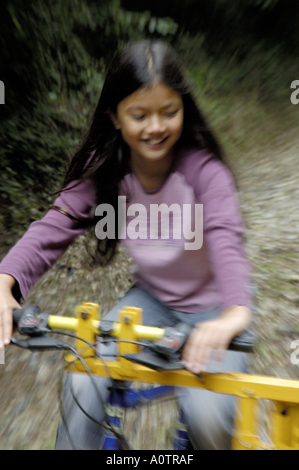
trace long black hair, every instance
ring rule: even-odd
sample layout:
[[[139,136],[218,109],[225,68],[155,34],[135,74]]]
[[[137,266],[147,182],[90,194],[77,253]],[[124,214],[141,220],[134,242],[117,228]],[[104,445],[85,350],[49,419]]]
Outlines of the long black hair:
[[[92,119],[90,127],[80,148],[75,154],[71,162],[64,181],[62,191],[73,182],[80,181],[91,177],[95,178],[97,189],[97,204],[108,203],[114,207],[117,222],[117,215],[119,188],[119,183],[129,169],[129,149],[123,140],[120,131],[115,129],[110,117],[111,113],[116,114],[118,104],[127,97],[139,89],[152,86],[160,81],[182,97],[184,109],[184,120],[183,129],[178,145],[185,147],[207,148],[217,159],[223,160],[223,155],[219,143],[211,130],[193,98],[189,83],[186,77],[182,66],[176,54],[168,44],[162,41],[144,40],[136,43],[129,44],[116,53],[107,71],[103,87],[98,104]],[[98,242],[101,264],[105,264],[111,260],[115,252],[118,239],[107,238]]]

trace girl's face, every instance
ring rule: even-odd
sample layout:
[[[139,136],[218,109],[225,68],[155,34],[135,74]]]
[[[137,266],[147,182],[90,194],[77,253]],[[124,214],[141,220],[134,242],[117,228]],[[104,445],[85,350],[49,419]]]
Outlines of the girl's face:
[[[117,108],[117,113],[112,117],[115,127],[121,130],[122,136],[124,140],[130,148],[131,152],[131,160],[136,160],[156,161],[172,156],[172,150],[182,133],[184,113],[183,106],[183,102],[181,96],[162,83],[160,83],[150,88],[141,88],[120,102]]]

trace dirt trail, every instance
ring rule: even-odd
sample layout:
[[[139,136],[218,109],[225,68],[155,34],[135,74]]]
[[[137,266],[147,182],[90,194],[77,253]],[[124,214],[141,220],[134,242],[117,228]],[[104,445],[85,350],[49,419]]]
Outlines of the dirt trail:
[[[241,207],[247,224],[246,245],[247,253],[253,267],[253,279],[257,285],[255,318],[259,339],[256,352],[251,361],[251,370],[256,373],[284,377],[299,378],[299,366],[291,364],[291,342],[299,338],[299,250],[298,246],[299,230],[298,203],[299,199],[298,168],[299,143],[297,129],[277,135],[270,145],[260,146],[246,153],[240,161],[233,165],[239,182]],[[59,417],[59,403],[57,398],[58,382],[57,378],[64,365],[60,353],[52,352],[40,354],[32,354],[10,346],[6,350],[6,364],[0,367],[0,449],[53,449],[55,430]],[[104,314],[120,298],[130,285],[128,260],[122,251],[112,265],[105,269],[90,270],[86,263],[83,237],[75,243],[60,260],[58,264],[39,281],[32,291],[26,303],[38,304],[45,311],[68,315],[72,314],[75,305],[85,300],[100,303]],[[173,407],[169,405],[168,411],[157,408],[141,411],[130,417],[129,438],[135,448],[169,448],[173,416]]]

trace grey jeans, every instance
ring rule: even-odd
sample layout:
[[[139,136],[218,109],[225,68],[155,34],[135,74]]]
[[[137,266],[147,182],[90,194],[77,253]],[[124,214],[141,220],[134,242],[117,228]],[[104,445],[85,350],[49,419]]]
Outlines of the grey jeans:
[[[103,436],[100,426],[93,422],[80,410],[73,397],[73,393],[84,410],[98,421],[102,421],[104,416],[103,404],[107,402],[109,395],[108,388],[111,384],[110,379],[95,377],[101,395],[101,399],[91,385],[89,377],[82,374],[68,374],[64,389],[64,400],[63,419],[57,431],[55,450],[61,450],[72,449],[71,441],[76,449],[92,450],[101,448]],[[212,449],[227,450],[231,448],[231,439],[235,409],[235,396],[223,395],[201,389],[188,388],[178,397],[186,418],[189,437],[195,449]],[[219,315],[219,309],[215,309],[205,313],[185,313],[169,309],[142,289],[134,285],[104,319],[117,321],[118,311],[126,306],[138,307],[143,309],[143,321],[144,325],[162,327],[171,326],[181,321],[193,324],[215,318]],[[223,363],[219,365],[209,364],[208,372],[246,372],[248,359],[246,354],[227,350]],[[109,345],[101,345],[101,353],[105,355],[114,354],[115,350],[114,342]]]

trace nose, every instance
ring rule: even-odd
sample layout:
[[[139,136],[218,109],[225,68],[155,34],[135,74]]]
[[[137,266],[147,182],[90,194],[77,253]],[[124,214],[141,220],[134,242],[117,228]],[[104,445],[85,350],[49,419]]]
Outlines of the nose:
[[[156,114],[155,114],[151,116],[148,122],[147,131],[150,134],[161,134],[165,131],[166,127],[165,123],[162,117]]]

